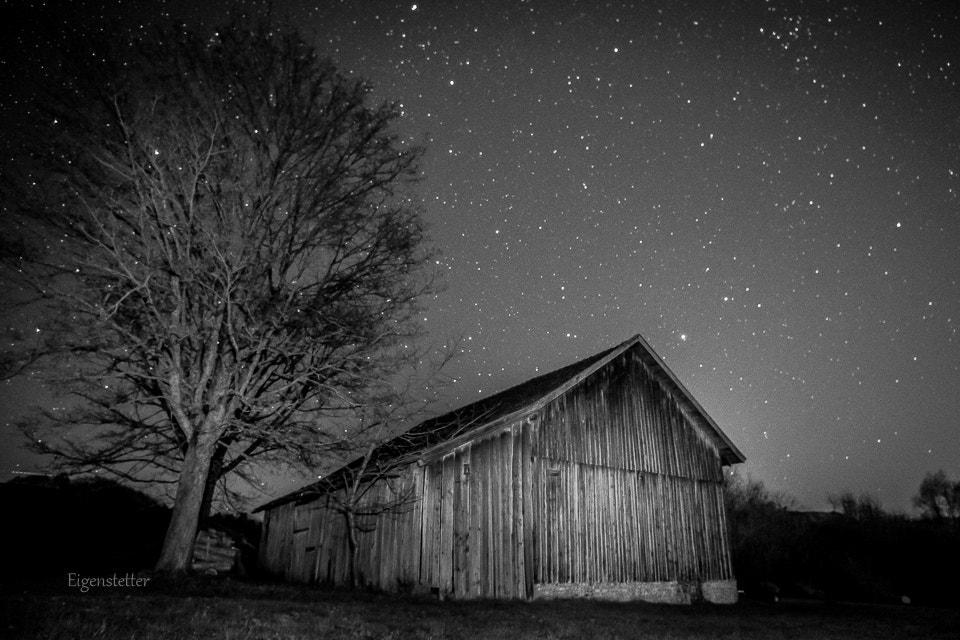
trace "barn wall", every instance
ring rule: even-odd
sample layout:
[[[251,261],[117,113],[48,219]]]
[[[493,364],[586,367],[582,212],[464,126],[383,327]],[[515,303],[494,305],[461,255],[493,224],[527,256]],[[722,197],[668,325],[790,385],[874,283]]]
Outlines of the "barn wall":
[[[336,509],[335,502],[327,496],[299,505],[289,503],[267,511],[264,527],[265,541],[262,545],[261,564],[269,572],[292,582],[330,584],[346,586],[351,583],[350,568],[349,533],[345,516]],[[359,585],[395,590],[415,587],[420,575],[420,552],[421,502],[397,501],[397,493],[412,488],[416,496],[421,494],[419,483],[423,476],[422,470],[414,465],[391,484],[385,482],[376,484],[366,496],[370,503],[393,503],[395,508],[378,515],[357,516],[359,561],[357,571]]]
[[[523,425],[519,422],[481,440],[466,445],[429,465],[411,465],[399,482],[413,484],[419,500],[398,512],[360,519],[358,575],[360,585],[389,590],[432,590],[443,596],[506,598],[530,597],[533,590],[533,576],[531,572],[533,524],[528,515],[532,510],[529,492],[522,491],[533,478],[529,437],[524,439]],[[346,585],[350,584],[348,535],[344,516],[320,498],[302,505],[285,504],[266,511],[260,563],[268,572],[294,582]],[[382,482],[368,495],[371,501],[389,499],[389,487]]]
[[[721,485],[716,483],[566,461],[546,459],[537,465],[534,481],[536,536],[534,564],[536,583],[629,583],[690,582],[733,579],[729,554]]]
[[[360,584],[387,590],[433,590],[441,596],[511,598],[589,593],[652,594],[652,598],[684,598],[690,584],[705,582],[735,596],[722,494],[722,471],[717,446],[686,417],[635,350],[630,350],[532,415],[460,447],[427,465],[411,465],[402,479],[421,498],[403,512],[370,517],[360,538]],[[284,504],[266,512],[262,558],[267,569],[292,581],[349,585],[349,556],[344,518],[319,499],[303,505]]]
[[[445,596],[462,597],[520,598],[532,595],[533,575],[527,568],[531,565],[533,525],[529,515],[532,510],[529,493],[525,490],[532,478],[530,442],[521,423],[515,423],[491,435],[462,447],[438,461],[423,467],[425,476],[423,500],[424,507],[421,576],[421,583]]]
[[[672,396],[666,392],[636,351],[631,349],[542,409],[532,437],[535,457],[533,492],[535,532],[535,580],[538,586],[554,584],[584,585],[647,583],[657,585],[733,579],[722,490],[722,469],[717,445],[686,417]]]
[[[292,527],[287,526],[287,521],[292,513],[293,505],[289,503],[265,510],[261,533],[258,562],[259,566],[273,575],[279,577],[283,577],[288,561],[285,557],[292,535]]]

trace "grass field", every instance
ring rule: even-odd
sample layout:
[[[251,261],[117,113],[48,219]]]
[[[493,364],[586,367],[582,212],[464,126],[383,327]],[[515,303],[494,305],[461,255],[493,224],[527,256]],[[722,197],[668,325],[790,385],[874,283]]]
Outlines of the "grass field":
[[[883,638],[957,639],[960,635],[960,610],[897,606],[807,603],[768,604],[746,601],[734,606],[676,606],[579,601],[501,602],[441,602],[431,598],[404,597],[201,578],[173,585],[152,583],[144,587],[101,588],[82,593],[64,579],[29,585],[0,585],[0,638],[121,638],[129,640],[170,640],[200,638],[204,640],[290,639],[361,640],[460,638],[493,639],[539,638],[602,639],[628,638],[677,639]]]

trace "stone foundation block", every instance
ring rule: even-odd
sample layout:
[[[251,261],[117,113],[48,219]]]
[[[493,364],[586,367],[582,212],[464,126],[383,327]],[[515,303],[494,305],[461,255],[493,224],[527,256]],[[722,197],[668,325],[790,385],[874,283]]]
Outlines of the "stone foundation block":
[[[631,601],[672,604],[690,604],[702,600],[717,604],[734,604],[737,600],[736,580],[727,581],[708,581],[703,583],[670,581],[659,582],[615,583],[558,583],[534,585],[534,599],[584,598],[626,602]]]

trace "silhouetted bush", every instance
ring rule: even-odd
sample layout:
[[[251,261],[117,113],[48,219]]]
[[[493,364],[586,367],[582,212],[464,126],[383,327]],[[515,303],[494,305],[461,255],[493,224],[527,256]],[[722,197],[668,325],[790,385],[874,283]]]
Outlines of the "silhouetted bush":
[[[815,598],[880,602],[894,602],[957,607],[955,578],[960,574],[960,531],[945,519],[913,519],[885,513],[878,501],[846,492],[831,500],[838,512],[830,513],[793,511],[791,499],[768,492],[760,481],[734,476],[727,479],[726,494],[734,568],[739,584],[749,595]]]
[[[790,566],[801,532],[787,508],[791,503],[787,498],[769,492],[760,481],[734,474],[726,477],[725,494],[727,513],[730,530],[731,550],[737,578],[741,587],[751,593],[771,597],[778,595],[773,585],[785,584],[792,579]]]

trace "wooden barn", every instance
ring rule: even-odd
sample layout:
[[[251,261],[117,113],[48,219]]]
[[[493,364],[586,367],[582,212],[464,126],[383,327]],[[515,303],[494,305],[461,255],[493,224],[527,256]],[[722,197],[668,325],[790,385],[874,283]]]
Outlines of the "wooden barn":
[[[390,509],[353,509],[350,528],[335,480],[351,472],[351,464],[323,481],[266,504],[260,552],[261,567],[276,576],[302,583],[357,584],[390,591],[428,591],[451,598],[509,598],[588,597],[665,602],[735,602],[737,591],[732,568],[722,487],[722,466],[744,462],[742,454],[639,334],[618,346],[423,423],[381,447],[368,459],[392,473],[371,475],[363,504],[395,506]]]

